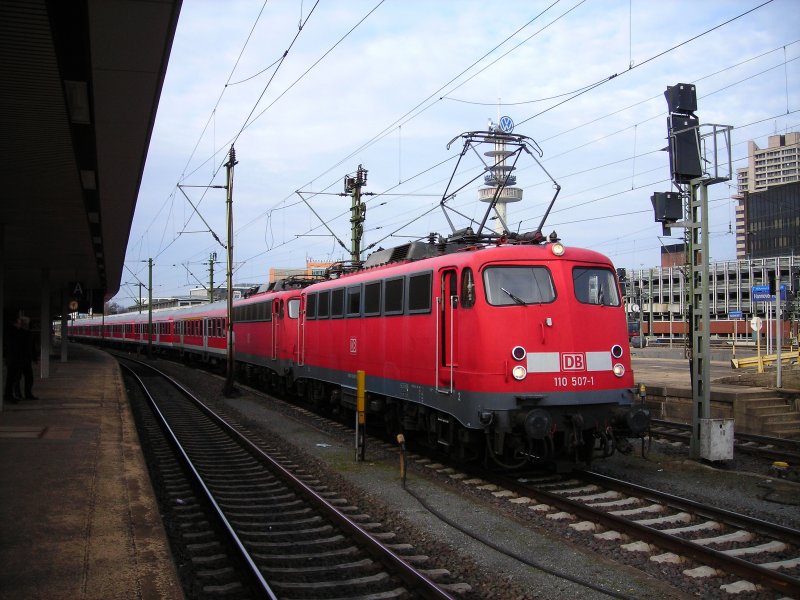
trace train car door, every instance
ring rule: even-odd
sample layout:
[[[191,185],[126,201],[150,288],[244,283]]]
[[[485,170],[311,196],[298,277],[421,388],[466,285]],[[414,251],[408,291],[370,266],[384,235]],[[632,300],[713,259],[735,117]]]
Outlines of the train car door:
[[[455,353],[457,346],[457,331],[456,324],[458,301],[457,273],[455,269],[450,268],[440,271],[440,294],[437,300],[438,320],[437,352],[438,392],[453,392],[454,380],[454,370],[457,365]]]
[[[272,318],[271,322],[272,335],[270,357],[271,355],[272,360],[277,360],[278,356],[279,331],[280,331],[282,325],[283,309],[283,299],[277,298],[272,301]]]
[[[286,302],[286,319],[284,323],[284,328],[282,342],[284,349],[290,350],[289,358],[295,364],[301,364],[300,344],[301,336],[301,326],[302,314],[300,308],[300,296],[289,298]]]
[[[203,317],[202,324],[202,331],[201,331],[203,338],[203,349],[207,354],[208,348],[209,323],[209,317]]]
[[[305,328],[306,306],[306,297],[300,296],[298,299],[299,303],[298,306],[299,310],[298,323],[298,341],[297,343],[298,347],[297,366],[304,366],[305,341]]]

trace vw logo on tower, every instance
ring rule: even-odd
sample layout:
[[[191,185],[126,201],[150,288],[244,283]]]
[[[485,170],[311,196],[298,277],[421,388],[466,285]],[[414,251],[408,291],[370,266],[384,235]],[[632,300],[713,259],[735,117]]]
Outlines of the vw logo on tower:
[[[505,133],[511,133],[514,128],[514,123],[512,119],[508,116],[504,116],[500,118],[499,126],[501,131]]]

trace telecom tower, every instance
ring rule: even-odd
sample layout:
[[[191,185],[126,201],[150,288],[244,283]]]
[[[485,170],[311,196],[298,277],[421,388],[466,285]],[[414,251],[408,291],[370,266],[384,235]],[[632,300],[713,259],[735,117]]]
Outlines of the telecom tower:
[[[523,196],[523,189],[514,186],[517,178],[512,173],[515,167],[506,163],[507,158],[515,154],[515,151],[507,150],[504,134],[510,134],[513,130],[513,121],[508,117],[502,117],[499,124],[494,124],[490,119],[489,126],[489,131],[496,135],[494,150],[487,151],[483,154],[491,159],[492,165],[485,168],[489,171],[484,177],[485,187],[479,188],[479,199],[483,202],[490,203],[496,200],[495,208],[499,218],[495,219],[494,232],[502,236],[507,223],[507,204],[521,201]],[[496,191],[502,188],[498,196]]]

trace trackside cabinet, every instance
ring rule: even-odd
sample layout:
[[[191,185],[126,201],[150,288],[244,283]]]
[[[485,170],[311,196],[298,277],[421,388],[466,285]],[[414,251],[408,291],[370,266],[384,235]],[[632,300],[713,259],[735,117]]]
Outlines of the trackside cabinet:
[[[734,433],[734,419],[700,419],[700,457],[710,461],[733,460]]]

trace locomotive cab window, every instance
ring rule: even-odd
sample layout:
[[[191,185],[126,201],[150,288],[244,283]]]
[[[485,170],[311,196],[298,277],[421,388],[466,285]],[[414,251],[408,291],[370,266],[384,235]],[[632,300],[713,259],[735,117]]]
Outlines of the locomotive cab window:
[[[287,301],[287,311],[289,319],[297,319],[299,315],[300,303],[300,298],[292,298]]]
[[[549,303],[555,301],[555,291],[551,275],[547,268],[538,266],[490,266],[485,269],[483,276],[486,298],[489,304],[495,306],[522,305]]]
[[[460,300],[462,308],[469,308],[473,306],[475,302],[475,283],[472,270],[468,267],[462,271],[461,288],[461,296]]]
[[[620,300],[614,274],[610,269],[577,267],[573,271],[573,285],[576,298],[580,303],[607,306],[620,306]]]

